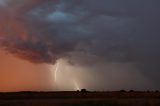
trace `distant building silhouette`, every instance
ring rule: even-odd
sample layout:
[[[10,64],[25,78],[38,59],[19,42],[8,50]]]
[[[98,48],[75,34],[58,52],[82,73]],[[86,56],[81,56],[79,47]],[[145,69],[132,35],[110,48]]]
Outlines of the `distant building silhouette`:
[[[85,89],[81,89],[81,92],[89,92]]]

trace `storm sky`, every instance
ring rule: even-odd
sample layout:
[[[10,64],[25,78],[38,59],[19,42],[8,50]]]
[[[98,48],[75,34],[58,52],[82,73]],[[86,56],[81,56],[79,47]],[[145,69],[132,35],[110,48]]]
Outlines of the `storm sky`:
[[[3,68],[9,66],[13,63],[7,62],[10,56],[24,62],[17,63],[17,66],[23,64],[28,64],[27,69],[32,71],[26,71],[26,66],[17,70],[23,73],[21,77],[26,76],[25,73],[31,72],[32,76],[37,76],[34,82],[26,83],[30,78],[24,78],[25,80],[21,83],[17,83],[13,86],[28,85],[30,90],[35,83],[36,85],[37,81],[43,80],[40,85],[32,88],[37,87],[41,90],[46,90],[52,87],[49,83],[50,83],[47,78],[51,75],[47,70],[49,65],[55,65],[56,61],[63,60],[63,64],[67,65],[71,71],[76,77],[82,87],[92,90],[117,90],[121,89],[150,90],[160,89],[159,81],[160,81],[160,41],[160,11],[159,0],[0,0],[0,51],[2,55],[0,56],[0,76],[3,76],[6,81],[10,73],[20,73],[14,70]],[[13,85],[8,82],[1,80],[0,85],[5,86],[7,82],[7,87],[0,87],[0,90],[4,90]],[[43,71],[33,67],[33,66],[44,67]],[[21,88],[16,87],[16,90],[25,90],[24,86]],[[62,90],[69,89],[65,86],[60,89]],[[61,67],[65,74],[64,66]],[[7,66],[3,65],[5,60]],[[68,82],[63,82],[64,86]],[[43,78],[40,74],[44,74]],[[11,60],[16,62],[18,60]]]

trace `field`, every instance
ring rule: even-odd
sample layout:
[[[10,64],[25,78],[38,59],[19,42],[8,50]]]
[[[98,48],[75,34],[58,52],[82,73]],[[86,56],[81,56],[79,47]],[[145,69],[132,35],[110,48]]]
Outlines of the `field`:
[[[160,92],[126,92],[122,91],[108,92],[80,92],[76,91],[78,92],[20,92],[4,93],[0,93],[0,106],[160,106]]]

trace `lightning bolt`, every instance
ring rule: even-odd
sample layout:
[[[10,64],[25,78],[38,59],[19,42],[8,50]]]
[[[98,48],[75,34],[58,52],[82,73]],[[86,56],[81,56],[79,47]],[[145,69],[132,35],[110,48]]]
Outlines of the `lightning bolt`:
[[[54,73],[54,81],[57,82],[57,75],[59,67],[59,61],[56,65],[56,67]]]
[[[80,90],[80,88],[78,84],[74,79],[73,82],[76,90]]]
[[[60,68],[60,63],[63,65],[63,63],[61,63],[61,61],[58,61],[54,67],[54,68],[53,68],[53,66],[51,67],[51,71],[53,74],[52,74],[53,75],[53,79],[56,85],[57,88],[59,82],[58,82],[58,78],[59,77],[58,74],[60,74],[59,71],[61,70],[59,68]],[[71,74],[70,76],[69,79],[71,79],[71,82],[72,83],[75,90],[80,90],[80,88],[78,83],[75,78],[72,76],[71,72],[73,72],[70,70],[69,69],[66,70],[67,73],[67,75]],[[63,73],[63,70],[62,73]],[[53,70],[53,69],[55,69]]]

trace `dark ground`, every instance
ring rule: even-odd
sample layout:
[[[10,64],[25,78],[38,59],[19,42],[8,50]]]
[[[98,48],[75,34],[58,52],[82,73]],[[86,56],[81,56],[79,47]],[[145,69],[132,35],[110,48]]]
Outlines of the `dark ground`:
[[[160,106],[160,92],[128,92],[120,91],[118,92],[24,92],[0,93],[0,106]]]

